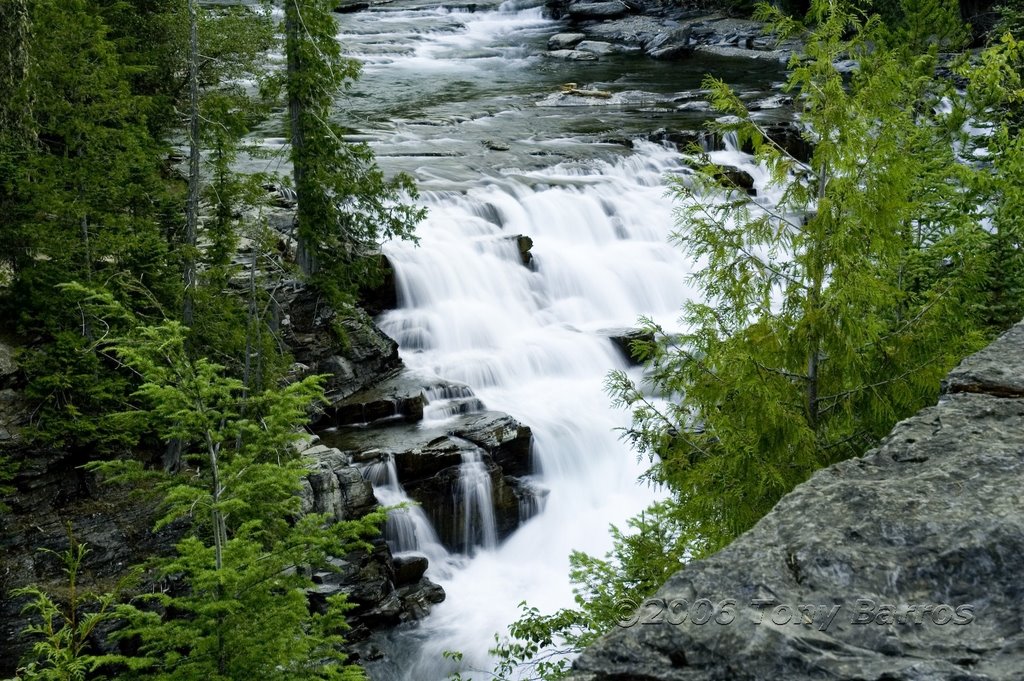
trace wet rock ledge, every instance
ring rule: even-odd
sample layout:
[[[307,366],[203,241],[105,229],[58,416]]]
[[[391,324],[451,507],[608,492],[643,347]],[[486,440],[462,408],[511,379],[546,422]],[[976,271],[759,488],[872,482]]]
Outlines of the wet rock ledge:
[[[1024,597],[1020,568],[1024,545],[1024,326],[1020,323],[986,349],[962,362],[946,379],[941,402],[898,424],[882,444],[862,457],[825,468],[781,500],[773,511],[726,549],[679,571],[620,627],[598,641],[576,661],[572,681],[684,681],[796,679],[898,681],[996,681],[1020,679],[1024,664],[1024,631],[1020,607]]]
[[[403,371],[376,385],[331,405],[319,425],[324,442],[344,453],[345,457],[369,476],[369,466],[392,463],[398,482],[409,497],[421,505],[443,544],[450,551],[466,552],[479,537],[466,537],[464,528],[475,520],[465,516],[472,511],[461,486],[464,465],[469,461],[479,461],[486,472],[497,540],[505,538],[541,507],[543,497],[532,481],[531,429],[502,412],[488,411],[468,386]]]

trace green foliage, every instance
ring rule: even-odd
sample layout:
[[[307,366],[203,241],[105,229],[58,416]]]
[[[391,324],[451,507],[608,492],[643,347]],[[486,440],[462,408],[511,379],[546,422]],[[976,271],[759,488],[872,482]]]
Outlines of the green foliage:
[[[378,533],[384,512],[345,522],[331,522],[324,516],[300,514],[300,491],[307,468],[294,447],[311,403],[323,399],[319,377],[260,392],[247,392],[242,381],[225,374],[222,366],[186,353],[184,328],[175,322],[137,329],[131,338],[115,344],[115,353],[143,379],[136,395],[146,408],[122,416],[128,422],[143,419],[165,439],[183,442],[190,471],[165,478],[160,487],[164,510],[158,528],[183,518],[193,519],[197,533],[178,542],[176,556],[157,563],[155,578],[176,584],[176,588],[144,597],[160,606],[159,611],[133,610],[128,626],[118,635],[137,639],[144,659],[135,661],[136,671],[121,677],[171,680],[210,679],[363,679],[360,669],[347,664],[339,648],[344,628],[345,598],[330,598],[321,610],[311,614],[307,598],[312,568],[323,569],[329,557],[371,547],[365,538]],[[93,465],[94,469],[123,480],[150,476],[137,463],[117,461]]]
[[[164,232],[170,194],[162,173],[166,146],[150,137],[146,117],[149,101],[131,92],[130,74],[94,3],[84,0],[23,2],[19,20],[24,28],[16,56],[21,68],[13,82],[12,100],[22,107],[18,120],[6,127],[2,199],[6,219],[0,226],[4,265],[11,279],[0,300],[4,320],[40,342],[24,363],[29,382],[27,393],[38,401],[34,414],[35,434],[58,445],[105,448],[131,439],[103,433],[100,424],[105,412],[124,403],[127,382],[111,373],[111,364],[97,352],[97,342],[107,330],[81,311],[81,300],[63,286],[76,281],[91,289],[103,289],[139,316],[160,315],[165,304],[177,295]]]
[[[900,0],[899,11],[901,18],[892,33],[893,44],[920,53],[933,49],[945,51],[953,51],[963,48],[970,40],[969,30],[960,17],[959,0]]]
[[[25,389],[26,398],[37,405],[32,415],[28,435],[34,441],[60,447],[91,448],[97,454],[120,450],[138,441],[139,429],[132,427],[124,427],[111,421],[111,415],[128,406],[131,381],[125,374],[112,370],[117,361],[105,353],[102,339],[124,333],[136,322],[109,292],[100,292],[72,283],[55,286],[55,300],[65,312],[69,327],[54,328],[51,343],[27,352],[20,363],[29,381]]]
[[[17,462],[11,458],[7,452],[0,450],[0,516],[9,510],[8,504],[4,503],[4,498],[12,494],[16,491],[14,486],[10,484],[14,479],[19,467]]]
[[[1021,8],[1018,4],[1010,2],[1006,2],[997,6],[996,9],[999,14],[999,20],[993,33],[997,36],[1001,36],[1008,32],[1018,40],[1024,38],[1024,8]]]
[[[998,43],[983,53],[978,63],[961,69],[961,74],[969,79],[967,97],[957,102],[953,117],[957,124],[970,123],[987,132],[979,137],[964,133],[960,141],[962,148],[970,153],[980,170],[972,176],[972,186],[981,207],[981,217],[988,221],[989,236],[986,255],[987,295],[983,311],[993,331],[999,331],[1020,320],[1024,313],[1024,258],[1020,246],[1024,239],[1020,217],[1024,204],[1024,139],[1020,134],[1021,115],[1020,106],[1024,99],[1024,44],[1007,32]]]
[[[905,2],[900,6],[914,14],[895,31],[841,3],[815,1],[809,14],[816,27],[806,41],[806,55],[794,61],[788,83],[814,151],[808,163],[792,157],[763,132],[736,94],[714,77],[704,81],[714,108],[727,115],[713,125],[719,135],[734,135],[770,173],[777,204],[750,196],[701,155],[696,175],[677,178],[673,187],[680,201],[675,239],[702,268],[693,276],[705,300],[685,304],[682,334],[669,334],[649,321],[643,324],[655,340],[635,342],[633,350],[646,364],[645,384],[635,386],[623,371],[610,374],[607,387],[619,404],[632,410],[633,425],[623,433],[638,451],[652,457],[648,476],[670,488],[673,497],[629,524],[638,531],[627,536],[613,529],[614,552],[605,560],[574,553],[571,572],[579,607],[545,615],[529,606],[493,651],[499,658],[497,678],[559,679],[568,672],[562,653],[578,650],[638,607],[686,559],[715,551],[752,526],[788,491],[822,466],[863,452],[903,417],[936,399],[940,378],[994,327],[1021,317],[1019,234],[1010,215],[1020,215],[1022,147],[1004,128],[983,139],[992,164],[980,166],[960,162],[962,124],[973,115],[975,123],[1021,93],[1011,67],[1017,46],[983,56],[983,67],[970,72],[976,103],[948,116],[939,104],[946,90],[933,79],[937,49],[962,35],[951,19],[945,33],[939,16],[949,19],[949,4]],[[773,20],[782,34],[802,33],[804,26],[763,5],[758,16]],[[833,66],[840,59],[855,59],[860,68],[849,78]],[[987,218],[997,229],[981,228]]]
[[[93,653],[94,636],[98,630],[118,621],[121,615],[116,593],[96,593],[80,590],[78,582],[83,562],[90,550],[84,545],[76,542],[69,529],[70,548],[60,554],[44,549],[61,560],[67,580],[63,597],[58,601],[56,597],[34,586],[17,589],[11,594],[16,598],[29,598],[22,614],[30,614],[35,620],[22,631],[24,635],[38,639],[32,646],[31,659],[25,667],[19,668],[13,681],[98,681],[108,677],[96,671],[107,665],[130,663],[127,659],[120,656]]]
[[[788,83],[816,146],[809,164],[788,156],[764,134],[735,95],[720,80],[706,80],[714,107],[732,116],[717,123],[719,132],[736,134],[769,170],[782,195],[772,208],[736,189],[722,198],[712,168],[673,185],[680,199],[677,241],[702,268],[693,276],[707,301],[686,303],[683,322],[688,332],[673,337],[648,324],[658,339],[639,348],[647,364],[649,387],[637,387],[622,373],[611,375],[608,388],[633,414],[634,425],[625,434],[638,451],[652,455],[651,476],[674,489],[680,523],[706,541],[713,551],[751,527],[780,497],[820,467],[861,452],[891,429],[894,422],[935,399],[941,376],[981,341],[980,324],[968,310],[981,299],[984,232],[977,228],[971,200],[955,180],[965,174],[954,160],[950,136],[932,113],[939,96],[931,79],[935,59],[907,52],[873,50],[879,21],[839,10],[835,2],[812,7],[820,23],[807,42],[806,60],[795,64]],[[832,63],[846,54],[861,63],[848,85]]]
[[[330,598],[324,612],[310,613],[305,590],[312,585],[303,570],[315,553],[323,551],[320,527],[311,519],[296,527],[288,541],[277,542],[268,550],[256,536],[259,532],[253,526],[241,531],[226,544],[221,569],[215,567],[214,549],[193,536],[177,545],[177,556],[160,567],[159,575],[188,586],[188,596],[152,595],[148,598],[173,614],[162,617],[154,611],[137,610],[121,635],[134,637],[141,642],[142,659],[137,662],[140,671],[121,676],[126,679],[137,678],[170,680],[215,679],[333,679],[352,681],[365,679],[360,669],[346,663],[340,648],[346,627],[343,614],[347,607],[343,597]]]
[[[336,95],[349,87],[361,70],[357,61],[343,57],[335,37],[337,32],[332,0],[287,0],[285,7],[285,29],[288,60],[287,89],[292,140],[291,157],[298,200],[297,228],[299,266],[336,305],[350,299],[360,285],[376,283],[380,278],[379,259],[372,257],[382,241],[394,238],[411,239],[415,225],[424,217],[424,211],[406,202],[417,195],[410,177],[402,174],[388,180],[375,163],[372,152],[366,144],[344,141],[341,127],[330,121]]]

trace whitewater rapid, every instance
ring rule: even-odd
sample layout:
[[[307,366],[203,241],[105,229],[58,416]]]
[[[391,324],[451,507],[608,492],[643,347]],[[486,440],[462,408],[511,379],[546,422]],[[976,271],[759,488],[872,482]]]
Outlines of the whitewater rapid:
[[[536,486],[547,491],[542,510],[500,545],[488,529],[480,498],[488,493],[476,459],[466,459],[460,484],[465,502],[477,509],[464,535],[481,538],[470,555],[447,555],[418,513],[389,528],[393,548],[407,550],[416,543],[417,526],[432,563],[427,575],[442,585],[448,597],[424,621],[395,630],[383,642],[385,659],[368,666],[376,681],[438,681],[457,669],[467,678],[487,678],[493,663],[487,651],[517,616],[522,600],[546,613],[573,604],[568,558],[574,549],[602,557],[611,546],[609,525],[623,525],[663,493],[637,482],[647,465],[619,437],[630,415],[613,407],[603,385],[610,370],[637,372],[610,339],[611,330],[635,326],[641,315],[673,328],[682,303],[695,295],[688,277],[694,267],[670,241],[676,204],[668,189],[667,178],[687,171],[680,152],[634,134],[668,122],[678,127],[696,119],[679,102],[694,99],[701,74],[640,60],[593,65],[554,63],[543,56],[545,42],[561,25],[543,17],[539,3],[507,4],[474,12],[445,9],[404,9],[398,4],[388,9],[344,17],[339,38],[347,53],[364,61],[364,78],[340,105],[353,125],[361,125],[387,171],[405,170],[416,177],[428,216],[418,229],[419,246],[400,241],[383,246],[397,276],[399,307],[377,319],[381,328],[399,342],[402,358],[411,371],[467,385],[488,409],[506,412],[533,429]],[[622,106],[559,106],[559,83],[569,81],[636,93]],[[392,470],[375,470],[379,498],[387,504],[405,499]],[[523,265],[518,237],[532,239],[532,263]],[[757,173],[744,156],[730,150],[723,159]],[[461,665],[443,659],[443,651],[461,652]]]

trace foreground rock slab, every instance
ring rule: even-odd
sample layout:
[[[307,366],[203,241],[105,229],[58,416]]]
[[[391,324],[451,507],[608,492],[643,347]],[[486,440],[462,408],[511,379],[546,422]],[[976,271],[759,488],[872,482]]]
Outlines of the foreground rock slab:
[[[880,446],[863,457],[823,469],[784,498],[770,514],[726,549],[677,572],[658,593],[577,659],[573,681],[683,681],[801,679],[915,681],[995,681],[1020,679],[1024,664],[1024,634],[1020,612],[1024,591],[1019,568],[1024,550],[1024,416],[1024,326],[1018,325],[993,345],[967,360],[949,377],[945,399],[899,424]]]

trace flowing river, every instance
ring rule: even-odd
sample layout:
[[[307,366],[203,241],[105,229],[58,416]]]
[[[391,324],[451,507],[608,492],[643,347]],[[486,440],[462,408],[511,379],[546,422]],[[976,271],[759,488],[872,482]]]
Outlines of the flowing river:
[[[386,244],[399,284],[399,307],[377,321],[398,342],[408,368],[468,385],[487,408],[507,412],[533,429],[537,484],[548,492],[543,510],[499,546],[489,541],[470,556],[434,556],[428,575],[444,587],[448,598],[424,621],[398,629],[381,642],[387,655],[368,668],[375,681],[438,681],[454,670],[491,670],[487,649],[517,616],[520,600],[547,612],[573,604],[567,562],[572,549],[602,556],[610,547],[609,524],[621,525],[660,494],[636,481],[644,468],[615,429],[628,424],[628,414],[613,408],[602,386],[609,370],[627,368],[626,360],[609,339],[607,329],[633,326],[641,314],[672,325],[684,300],[693,295],[687,277],[694,267],[667,241],[673,226],[673,198],[666,193],[668,176],[685,170],[679,152],[648,140],[655,129],[699,130],[708,115],[698,87],[708,70],[732,83],[749,101],[769,100],[782,77],[780,66],[738,62],[657,62],[643,57],[611,56],[592,63],[546,59],[546,40],[565,26],[544,17],[539,4],[518,1],[444,9],[416,0],[402,0],[338,19],[344,52],[364,61],[363,79],[339,101],[339,118],[367,137],[387,172],[403,170],[416,177],[429,216],[419,229],[420,245]],[[608,91],[612,98],[566,98],[560,91],[565,83]],[[533,239],[531,267],[524,266],[514,237],[520,235]],[[442,658],[444,650],[461,651],[465,659],[458,667]],[[745,161],[737,152],[723,152],[734,165]]]

